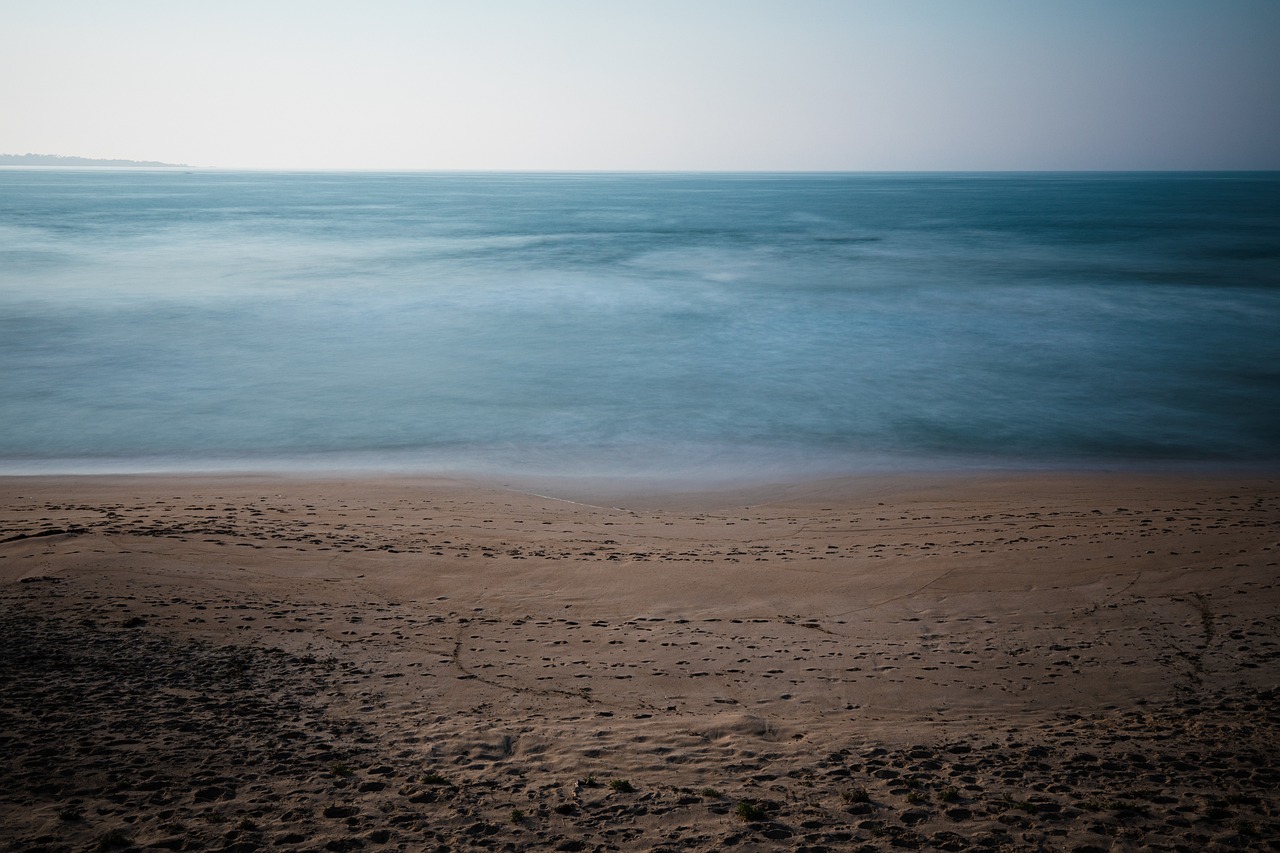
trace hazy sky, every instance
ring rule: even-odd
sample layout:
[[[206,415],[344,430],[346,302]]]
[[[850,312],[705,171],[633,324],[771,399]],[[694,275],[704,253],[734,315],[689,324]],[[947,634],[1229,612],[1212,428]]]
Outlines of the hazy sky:
[[[0,151],[156,160],[222,167],[394,169],[763,170],[1280,169],[1280,0],[595,0],[82,0],[5,0],[0,33]]]

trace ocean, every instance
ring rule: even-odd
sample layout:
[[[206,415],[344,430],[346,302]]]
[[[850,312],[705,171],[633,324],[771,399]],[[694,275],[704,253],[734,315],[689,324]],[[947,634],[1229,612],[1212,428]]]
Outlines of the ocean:
[[[853,174],[436,174],[0,169],[0,473],[251,471],[431,472],[722,481],[802,477],[904,469],[1268,465],[1280,462],[1280,173]]]

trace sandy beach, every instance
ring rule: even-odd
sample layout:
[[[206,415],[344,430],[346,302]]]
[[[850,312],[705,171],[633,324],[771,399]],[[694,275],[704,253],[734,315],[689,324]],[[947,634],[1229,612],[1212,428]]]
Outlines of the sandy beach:
[[[0,479],[0,840],[11,851],[153,850],[836,851],[855,850],[1280,850],[1280,618],[1280,479],[1246,475],[968,474],[830,480],[697,495],[618,494],[583,486],[547,494],[462,480],[232,477],[16,477]]]

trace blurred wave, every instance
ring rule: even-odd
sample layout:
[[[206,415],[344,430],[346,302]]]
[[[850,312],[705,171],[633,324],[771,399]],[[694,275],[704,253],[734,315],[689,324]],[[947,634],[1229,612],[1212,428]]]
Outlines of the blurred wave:
[[[0,181],[0,471],[356,467],[617,474],[842,472],[868,466],[950,464],[1085,464],[1151,460],[1280,460],[1280,176],[1263,174],[1163,175],[597,175],[194,173],[9,170]]]

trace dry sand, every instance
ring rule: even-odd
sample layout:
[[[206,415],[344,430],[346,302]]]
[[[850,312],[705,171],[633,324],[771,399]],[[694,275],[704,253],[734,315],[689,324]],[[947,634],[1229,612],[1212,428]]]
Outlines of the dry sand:
[[[1280,479],[1053,474],[851,480],[672,498],[565,491],[580,503],[459,481],[121,477],[0,479],[0,841],[8,850],[891,850],[1148,850],[1280,849],[1280,729],[1277,725]]]

